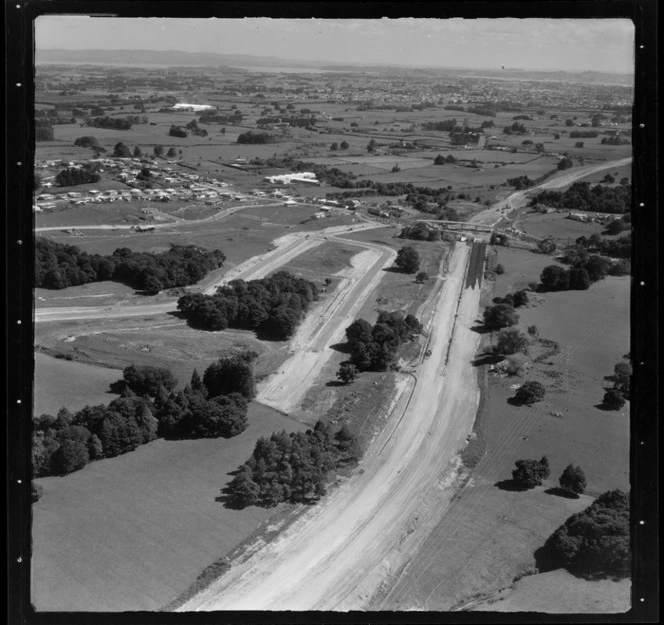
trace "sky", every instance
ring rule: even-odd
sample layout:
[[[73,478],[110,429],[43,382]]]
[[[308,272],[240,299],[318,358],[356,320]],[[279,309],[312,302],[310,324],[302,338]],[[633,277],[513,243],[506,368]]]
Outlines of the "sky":
[[[35,28],[37,49],[125,49],[174,50],[278,57],[285,59],[323,61],[340,63],[501,69],[593,71],[632,73],[634,62],[634,29],[631,21],[624,19],[460,19],[407,18],[397,19],[281,19],[259,18],[228,19],[138,18],[105,18],[82,16],[49,16],[37,17]]]

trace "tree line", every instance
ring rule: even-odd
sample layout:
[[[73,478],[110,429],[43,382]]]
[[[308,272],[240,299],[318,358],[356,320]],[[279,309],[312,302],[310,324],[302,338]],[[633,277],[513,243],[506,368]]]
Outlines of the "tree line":
[[[64,475],[80,469],[93,460],[114,457],[131,451],[159,437],[176,438],[210,438],[235,436],[247,428],[247,403],[255,394],[252,361],[256,354],[250,353],[222,358],[208,367],[202,379],[197,371],[193,372],[191,380],[178,394],[173,391],[178,383],[169,370],[155,367],[130,365],[124,369],[122,381],[114,386],[122,395],[107,405],[88,406],[73,414],[63,407],[55,417],[45,414],[33,419],[32,457],[34,475],[39,476]]]
[[[104,128],[118,130],[130,130],[134,124],[148,124],[148,117],[130,116],[124,118],[120,118],[107,116],[102,117],[91,117],[86,120],[86,124],[91,127]]]
[[[631,184],[626,184],[613,187],[600,184],[591,187],[588,182],[575,182],[565,191],[545,190],[540,192],[531,199],[530,207],[540,203],[567,209],[580,211],[614,213],[626,213],[631,211]]]
[[[173,246],[163,253],[133,252],[127,248],[118,248],[109,256],[88,253],[73,245],[59,243],[43,237],[37,237],[35,241],[35,286],[50,289],[59,289],[93,282],[110,280],[120,282],[143,291],[147,294],[155,294],[163,289],[191,285],[201,280],[209,271],[221,267],[226,257],[220,250],[209,251],[193,246]]]
[[[326,494],[326,486],[333,472],[346,465],[354,464],[360,457],[359,447],[356,439],[345,425],[335,433],[329,425],[319,420],[312,430],[287,434],[283,431],[258,439],[251,457],[239,467],[233,479],[226,488],[229,502],[238,507],[253,505],[270,507],[282,502],[298,503],[303,502],[312,503]]]
[[[216,331],[231,327],[255,330],[261,335],[274,340],[284,340],[291,337],[313,301],[317,300],[319,296],[318,285],[305,279],[296,277],[285,271],[281,271],[262,279],[249,281],[235,280],[219,288],[214,295],[186,294],[178,300],[178,310],[194,325],[203,329]]]
[[[394,312],[380,311],[376,322],[373,326],[364,319],[359,319],[352,323],[345,331],[348,348],[350,352],[350,363],[356,366],[359,371],[387,371],[395,366],[397,353],[400,345],[409,340],[415,334],[421,333],[422,326],[415,316],[409,314],[404,317],[401,312]]]
[[[256,132],[251,130],[239,135],[236,141],[239,144],[265,144],[276,143],[278,139],[277,137],[269,133],[263,132]]]

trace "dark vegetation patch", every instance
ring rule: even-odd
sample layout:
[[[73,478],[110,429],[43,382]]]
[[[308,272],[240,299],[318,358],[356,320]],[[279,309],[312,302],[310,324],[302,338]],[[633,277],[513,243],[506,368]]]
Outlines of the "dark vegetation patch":
[[[317,300],[319,296],[318,285],[303,278],[298,278],[285,271],[279,271],[271,276],[258,280],[249,281],[235,280],[228,285],[220,287],[214,295],[192,294],[185,295],[178,300],[178,309],[194,326],[207,330],[222,330],[228,327],[255,330],[260,337],[276,340],[287,339],[293,334],[312,302]]]
[[[222,266],[226,256],[219,250],[208,251],[193,245],[185,246],[172,246],[168,251],[156,254],[147,252],[133,252],[127,248],[118,248],[109,256],[90,254],[73,245],[61,244],[46,238],[37,237],[35,243],[35,286],[50,289],[60,289],[94,282],[110,280],[123,283],[143,291],[147,294],[155,294],[163,289],[191,285],[201,280],[209,272]]]

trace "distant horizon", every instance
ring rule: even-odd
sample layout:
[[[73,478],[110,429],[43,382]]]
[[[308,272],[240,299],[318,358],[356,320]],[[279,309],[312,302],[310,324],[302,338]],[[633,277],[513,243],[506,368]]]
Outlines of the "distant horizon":
[[[456,18],[440,19],[280,19],[258,18],[219,19],[175,18],[110,18],[46,15],[35,20],[36,47],[38,51],[111,51],[128,50],[192,54],[247,55],[297,63],[440,69],[497,70],[583,73],[592,72],[620,75],[634,75],[634,25],[629,19],[483,18],[472,20]]]
[[[312,61],[307,59],[276,56],[267,57],[262,55],[255,55],[233,52],[221,52],[188,51],[175,48],[162,49],[110,48],[44,48],[37,51],[41,53],[54,52],[66,52],[70,53],[83,52],[135,52],[172,53],[192,55],[213,55],[223,57],[229,57],[238,56],[257,59],[302,63],[312,66],[343,66],[397,68],[444,70],[493,71],[499,71],[497,67],[481,66],[473,67],[460,65],[456,66],[448,65],[417,65],[398,63],[360,62],[325,60]],[[545,68],[531,69],[513,66],[500,67],[500,70],[536,73],[567,73],[571,74],[592,73],[626,76],[634,75],[633,69],[629,71],[609,71],[589,69],[571,69]],[[81,61],[82,64],[97,64],[97,62],[89,61]],[[131,65],[140,65],[139,60]],[[51,61],[55,63],[65,61]]]

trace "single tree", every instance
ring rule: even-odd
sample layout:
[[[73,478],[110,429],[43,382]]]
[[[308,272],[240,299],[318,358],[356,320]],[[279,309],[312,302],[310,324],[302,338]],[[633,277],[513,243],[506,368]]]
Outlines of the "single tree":
[[[420,265],[420,258],[418,252],[413,247],[405,246],[398,251],[395,263],[399,269],[406,273],[416,273]]]
[[[336,151],[339,149],[339,145],[337,142],[333,142],[330,147],[331,152],[332,151]]]
[[[136,157],[141,157],[142,155],[142,151],[140,147],[138,146],[136,146],[133,151],[133,156]]]
[[[515,399],[519,404],[526,405],[531,405],[542,400],[545,394],[545,387],[540,383],[536,381],[525,381],[515,394]]]
[[[519,316],[510,304],[501,303],[487,308],[484,312],[484,323],[487,328],[491,330],[499,330],[506,327],[518,324]]]
[[[429,276],[427,272],[423,271],[421,271],[417,273],[416,278],[415,277],[416,282],[421,284],[429,280]]]
[[[545,267],[540,276],[541,283],[544,289],[548,291],[558,291],[567,290],[569,287],[569,274],[567,270],[557,265],[552,265]]]
[[[164,150],[163,146],[155,146],[153,150],[155,155],[156,156],[160,156],[163,154]]]
[[[573,290],[585,290],[590,289],[591,281],[587,270],[583,268],[571,268],[569,271],[569,288]]]
[[[513,300],[513,304],[515,308],[527,305],[529,302],[528,294],[526,290],[519,290],[514,293]]]
[[[131,152],[128,146],[121,142],[119,142],[114,146],[113,155],[116,157],[127,158],[131,156]]]
[[[614,388],[606,391],[603,398],[603,404],[607,409],[612,410],[618,410],[625,405],[625,399],[620,391]]]
[[[521,486],[528,489],[533,488],[542,484],[543,480],[549,478],[550,470],[548,460],[545,455],[540,461],[530,459],[518,460],[515,462],[516,467],[512,472],[512,479]]]
[[[510,328],[499,333],[497,345],[495,351],[498,353],[506,356],[518,353],[527,353],[529,343],[527,337],[518,330],[514,328]]]
[[[340,149],[345,150],[349,148],[349,144],[345,140],[340,143]]]
[[[167,157],[174,157],[178,154],[177,153],[174,147],[170,147],[167,153]]]
[[[337,373],[337,378],[343,382],[343,383],[348,384],[355,380],[359,372],[358,368],[354,365],[349,363],[343,363],[340,367]]]
[[[580,467],[569,464],[562,473],[559,479],[560,488],[571,493],[578,495],[584,493],[587,484],[584,472]]]
[[[498,275],[502,275],[505,273],[505,269],[503,265],[501,264],[497,264],[495,268],[495,273]]]
[[[528,326],[527,330],[528,334],[534,337],[538,337],[539,335],[539,331],[536,325],[530,325],[532,326]]]

